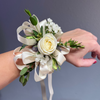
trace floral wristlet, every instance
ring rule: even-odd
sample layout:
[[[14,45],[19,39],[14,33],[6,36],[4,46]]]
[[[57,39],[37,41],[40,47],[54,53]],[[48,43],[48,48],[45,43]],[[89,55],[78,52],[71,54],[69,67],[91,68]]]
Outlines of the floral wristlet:
[[[17,28],[17,35],[18,41],[19,41],[24,44],[22,46],[15,49],[14,52],[15,58],[14,56],[14,60],[16,67],[20,70],[20,76],[19,80],[23,85],[24,86],[27,82],[29,78],[30,74],[31,71],[35,70],[34,74],[34,78],[36,82],[40,81],[41,82],[41,86],[42,90],[43,100],[47,100],[45,90],[45,85],[43,80],[46,78],[46,77],[48,73],[48,84],[50,95],[50,99],[48,100],[52,100],[53,93],[52,80],[52,72],[53,74],[54,70],[61,69],[61,67],[60,67],[66,59],[64,56],[70,52],[70,48],[82,48],[83,50],[84,46],[80,44],[82,43],[78,43],[78,41],[75,41],[71,39],[67,41],[64,43],[60,40],[60,36],[61,37],[63,33],[60,27],[56,24],[49,18],[40,22],[36,16],[31,14],[29,10],[25,10],[25,11],[29,16],[29,22],[27,21],[24,22],[21,26]],[[25,35],[23,38],[19,33],[22,31],[24,31]],[[21,60],[22,64],[18,63],[18,60]],[[37,73],[37,69],[39,66],[39,74]],[[21,53],[17,55],[16,54],[17,52]]]

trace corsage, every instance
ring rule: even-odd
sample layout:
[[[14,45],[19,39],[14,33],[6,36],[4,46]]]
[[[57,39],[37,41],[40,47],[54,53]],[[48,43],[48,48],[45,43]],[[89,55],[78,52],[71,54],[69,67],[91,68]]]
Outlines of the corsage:
[[[41,85],[43,100],[47,100],[46,94],[44,80],[48,74],[48,84],[50,95],[50,99],[48,100],[52,100],[53,93],[52,80],[52,72],[53,74],[54,70],[61,69],[61,67],[60,67],[66,59],[64,56],[70,52],[70,48],[84,48],[84,46],[79,43],[78,42],[71,39],[63,43],[60,38],[61,37],[63,33],[60,27],[52,21],[53,20],[49,18],[46,20],[42,20],[44,21],[39,22],[39,20],[36,16],[31,14],[29,10],[25,10],[29,17],[29,21],[25,21],[22,25],[17,28],[17,35],[18,41],[19,41],[24,44],[22,46],[15,49],[13,55],[14,53],[14,62],[16,66],[20,70],[20,76],[19,80],[22,84],[24,86],[27,82],[29,78],[30,74],[30,72],[34,70],[34,79],[37,83],[38,82],[40,81]],[[25,36],[21,36],[20,33],[22,30],[25,34]],[[37,69],[39,66],[39,72],[38,74]],[[18,54],[16,56],[16,53],[20,53]]]

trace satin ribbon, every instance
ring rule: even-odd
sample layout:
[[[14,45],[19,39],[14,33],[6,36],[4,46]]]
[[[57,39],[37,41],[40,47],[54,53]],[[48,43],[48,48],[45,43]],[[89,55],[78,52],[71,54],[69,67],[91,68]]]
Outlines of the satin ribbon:
[[[47,100],[46,92],[44,80],[40,81],[41,86],[42,96],[43,100]]]
[[[48,84],[50,95],[50,96],[49,100],[53,100],[52,99],[54,93],[52,85],[52,74],[48,74]]]
[[[18,27],[17,32],[17,37],[18,41],[19,41],[24,44],[27,45],[35,45],[36,44],[36,40],[34,39],[29,39],[22,37],[19,33],[23,30],[27,28],[28,29],[32,29],[26,26],[21,25],[23,26]]]

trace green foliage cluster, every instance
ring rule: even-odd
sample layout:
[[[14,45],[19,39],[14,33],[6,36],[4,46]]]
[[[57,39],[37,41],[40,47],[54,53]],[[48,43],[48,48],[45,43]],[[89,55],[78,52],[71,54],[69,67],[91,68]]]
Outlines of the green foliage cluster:
[[[26,36],[27,39],[34,39],[38,41],[43,37],[43,26],[41,26],[40,31],[40,33],[37,26],[38,22],[38,20],[36,16],[31,14],[30,11],[25,9],[25,11],[29,17],[30,20],[33,26],[34,25],[35,26],[37,31],[33,30],[33,35],[31,32],[32,36]]]
[[[33,69],[34,71],[35,66],[35,62],[28,64],[29,67],[24,67],[20,72],[20,76],[19,80],[22,84],[24,87],[29,79],[30,73]]]
[[[79,42],[71,39],[67,41],[64,43],[63,44],[60,38],[58,45],[59,46],[65,46],[66,47],[71,46],[69,47],[78,49],[79,48],[84,49],[86,47],[81,44],[82,43],[77,43]]]

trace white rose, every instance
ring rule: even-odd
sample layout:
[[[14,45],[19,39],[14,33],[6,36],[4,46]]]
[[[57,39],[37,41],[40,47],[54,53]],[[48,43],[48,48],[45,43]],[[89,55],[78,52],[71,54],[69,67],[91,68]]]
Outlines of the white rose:
[[[43,37],[43,39],[42,37],[38,43],[38,48],[39,52],[45,55],[49,55],[53,53],[56,49],[57,45],[57,40],[53,34],[47,33],[49,34],[45,34]]]

